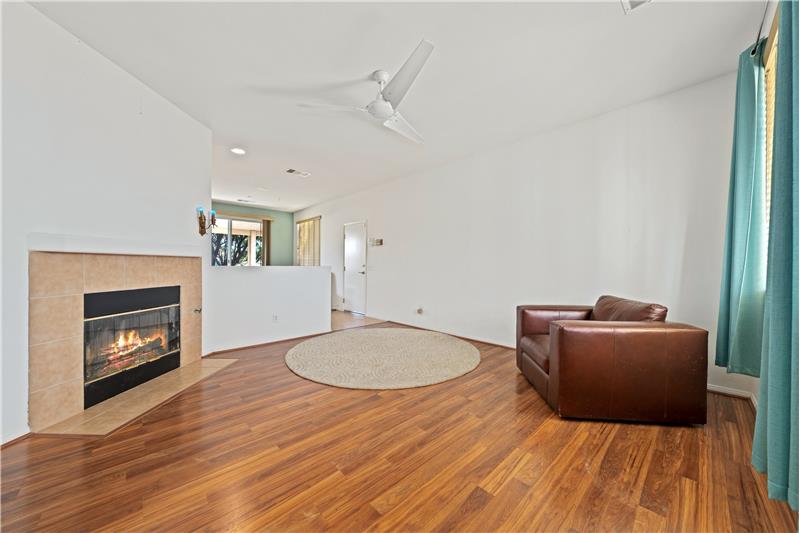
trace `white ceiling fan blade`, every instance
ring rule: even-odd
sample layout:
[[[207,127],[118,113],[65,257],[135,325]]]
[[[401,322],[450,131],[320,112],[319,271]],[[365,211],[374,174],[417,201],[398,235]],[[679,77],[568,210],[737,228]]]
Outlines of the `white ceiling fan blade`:
[[[419,144],[424,143],[424,138],[412,127],[398,111],[393,116],[386,120],[383,124],[388,128]]]
[[[423,39],[419,44],[415,50],[400,69],[382,91],[384,99],[391,103],[394,109],[397,109],[400,103],[417,77],[433,50],[433,44]]]
[[[310,99],[315,99],[319,98],[324,99],[332,93],[339,93],[350,90],[367,82],[374,81],[372,77],[362,76],[358,78],[353,78],[330,82],[310,83],[249,85],[245,87],[247,90],[255,92],[259,94],[272,97],[291,98],[295,99],[299,96]]]
[[[350,112],[354,111],[361,112],[365,111],[365,109],[353,106],[347,106],[337,105],[318,103],[297,103],[299,107],[319,109],[325,109],[337,111],[341,111]]]

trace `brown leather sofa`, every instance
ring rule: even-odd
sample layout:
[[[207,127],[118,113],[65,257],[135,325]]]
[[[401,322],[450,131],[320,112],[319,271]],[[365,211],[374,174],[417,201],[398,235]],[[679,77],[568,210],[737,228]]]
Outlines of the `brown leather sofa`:
[[[517,307],[517,366],[537,391],[561,417],[605,419],[664,423],[701,424],[706,423],[707,331],[689,325],[666,322],[667,307],[609,296],[601,296],[594,306],[525,305]]]

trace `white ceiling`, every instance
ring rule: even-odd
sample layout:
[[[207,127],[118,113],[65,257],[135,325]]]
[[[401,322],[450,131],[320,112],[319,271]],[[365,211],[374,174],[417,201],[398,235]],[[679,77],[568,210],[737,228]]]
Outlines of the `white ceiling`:
[[[673,3],[656,0],[625,17],[619,3],[450,4],[122,3],[35,3],[38,9],[213,130],[214,142],[213,198],[230,200],[249,197],[259,205],[292,211],[558,126],[709,79],[735,69],[738,53],[754,39],[764,2]],[[374,97],[375,85],[362,80],[379,67],[393,74],[423,37],[436,44],[434,53],[399,109],[428,140],[421,147],[357,115],[299,107],[300,102],[364,105]],[[313,172],[310,178],[295,178],[283,172],[289,167]],[[246,157],[235,157],[227,151],[234,144],[248,149]]]

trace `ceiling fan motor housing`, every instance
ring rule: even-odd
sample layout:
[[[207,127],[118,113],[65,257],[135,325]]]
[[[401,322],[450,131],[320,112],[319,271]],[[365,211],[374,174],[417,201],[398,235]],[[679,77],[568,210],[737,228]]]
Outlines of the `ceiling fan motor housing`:
[[[389,73],[384,70],[375,70],[372,75],[373,79],[377,82],[384,85],[389,82]]]
[[[366,106],[367,111],[374,117],[382,120],[386,120],[394,115],[394,110],[389,102],[385,101],[382,97],[378,97],[378,98]]]

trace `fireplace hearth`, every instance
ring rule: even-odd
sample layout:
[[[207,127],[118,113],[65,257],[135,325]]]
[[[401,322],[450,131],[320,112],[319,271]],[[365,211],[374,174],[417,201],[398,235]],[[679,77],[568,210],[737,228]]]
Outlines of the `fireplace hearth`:
[[[89,407],[176,368],[180,367],[180,286],[94,293],[84,294],[84,409]]]

